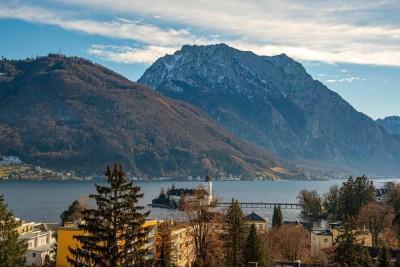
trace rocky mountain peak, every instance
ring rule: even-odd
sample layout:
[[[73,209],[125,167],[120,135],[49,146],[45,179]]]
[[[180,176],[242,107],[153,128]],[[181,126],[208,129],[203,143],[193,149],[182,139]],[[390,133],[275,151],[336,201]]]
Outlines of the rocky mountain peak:
[[[398,171],[400,167],[400,144],[370,118],[357,111],[337,94],[318,81],[313,80],[301,64],[284,54],[273,56],[259,56],[251,52],[237,50],[224,44],[203,46],[185,46],[173,55],[168,55],[157,60],[138,81],[152,87],[170,97],[193,104],[204,110],[219,123],[240,137],[267,148],[286,158],[303,161],[322,162],[353,170],[376,173],[385,172],[390,169]]]
[[[379,119],[375,121],[384,128],[390,134],[396,135],[400,135],[400,117],[398,116],[388,116],[383,119]]]

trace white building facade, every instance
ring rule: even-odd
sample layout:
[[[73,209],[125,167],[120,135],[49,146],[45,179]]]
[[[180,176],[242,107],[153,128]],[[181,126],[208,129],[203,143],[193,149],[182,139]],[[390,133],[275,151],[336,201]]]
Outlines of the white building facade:
[[[26,255],[27,265],[29,266],[34,265],[38,266],[42,266],[45,260],[47,254],[50,258],[50,260],[53,256],[52,254],[54,250],[55,244],[55,240],[53,236],[53,231],[33,231],[24,233],[19,236],[19,240],[23,240],[28,244]]]

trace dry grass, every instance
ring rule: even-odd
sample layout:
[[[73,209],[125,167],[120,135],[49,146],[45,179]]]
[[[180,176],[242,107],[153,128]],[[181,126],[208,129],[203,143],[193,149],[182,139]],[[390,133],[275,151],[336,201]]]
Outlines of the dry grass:
[[[16,173],[17,173],[23,172],[29,169],[29,167],[24,165],[12,166],[8,166],[0,165],[0,177],[5,177],[10,175],[15,172]]]

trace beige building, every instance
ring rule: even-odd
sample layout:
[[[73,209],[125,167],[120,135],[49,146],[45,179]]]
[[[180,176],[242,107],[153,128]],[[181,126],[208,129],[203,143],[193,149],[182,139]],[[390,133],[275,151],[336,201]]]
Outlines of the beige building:
[[[181,227],[171,231],[171,262],[173,266],[181,267],[192,266],[193,262],[195,259],[195,255],[194,240],[192,235],[189,230],[183,227]]]
[[[157,256],[160,257],[162,253],[161,251],[165,249],[169,252],[170,262],[171,266],[182,267],[191,267],[195,259],[195,248],[194,239],[192,234],[188,228],[183,225],[175,225],[170,222],[162,222],[159,226],[160,231],[159,232],[159,244],[157,248]]]

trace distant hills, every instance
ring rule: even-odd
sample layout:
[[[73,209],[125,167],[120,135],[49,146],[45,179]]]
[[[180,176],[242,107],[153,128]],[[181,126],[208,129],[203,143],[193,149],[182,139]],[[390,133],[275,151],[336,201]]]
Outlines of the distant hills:
[[[22,60],[0,60],[0,155],[10,155],[19,156],[24,162],[59,169],[77,170],[82,173],[96,173],[105,171],[106,165],[116,161],[121,163],[136,176],[171,176],[202,175],[208,170],[215,174],[223,175],[234,174],[247,176],[256,176],[263,172],[266,176],[288,178],[301,176],[292,165],[264,149],[240,139],[215,122],[201,110],[183,102],[173,100],[146,86],[132,82],[120,75],[101,66],[80,58],[71,58],[58,55],[50,55],[42,58]]]
[[[270,150],[285,158],[305,166],[311,166],[321,169],[333,169],[355,174],[398,174],[400,170],[400,143],[373,120],[364,114],[357,111],[336,93],[330,90],[322,83],[313,79],[300,64],[284,54],[276,56],[259,56],[251,52],[237,50],[224,44],[203,46],[184,46],[172,55],[167,55],[157,60],[138,81],[147,85],[172,98],[193,104],[205,111],[217,122],[238,136]]]

